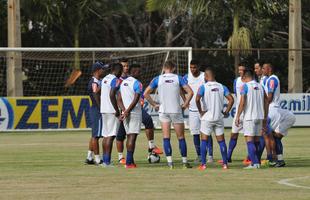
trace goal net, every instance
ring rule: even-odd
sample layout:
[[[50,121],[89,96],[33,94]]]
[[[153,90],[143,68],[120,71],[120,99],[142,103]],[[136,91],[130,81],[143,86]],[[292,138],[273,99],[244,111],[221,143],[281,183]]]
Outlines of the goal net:
[[[141,81],[145,87],[148,85],[153,77],[161,73],[163,64],[167,60],[171,60],[177,64],[177,73],[183,75],[187,73],[190,60],[191,60],[191,48],[184,47],[182,48],[17,48],[13,49],[4,48],[0,48],[0,96],[7,96],[7,66],[9,53],[19,53],[21,58],[22,68],[22,77],[14,77],[22,80],[23,92],[23,96],[55,96],[78,95],[87,95],[87,84],[91,76],[91,65],[96,61],[101,61],[105,63],[114,62],[121,58],[126,57],[130,64],[135,63],[139,63],[142,67],[142,72]],[[74,83],[69,86],[67,81]]]

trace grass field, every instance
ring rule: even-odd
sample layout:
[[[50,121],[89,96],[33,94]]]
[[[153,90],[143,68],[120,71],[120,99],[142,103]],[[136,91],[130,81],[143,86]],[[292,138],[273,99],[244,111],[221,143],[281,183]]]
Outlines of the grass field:
[[[86,132],[52,132],[32,133],[28,132],[14,133],[0,133],[0,199],[139,199],[274,199],[301,199],[310,200],[310,129],[298,129],[291,129],[288,137],[284,139],[285,155],[287,167],[283,168],[270,168],[251,171],[244,170],[241,161],[246,155],[244,140],[240,138],[233,157],[234,161],[230,166],[229,170],[223,171],[217,163],[209,165],[206,171],[198,171],[196,167],[192,169],[181,169],[180,158],[176,138],[172,138],[173,153],[176,164],[176,169],[170,170],[166,168],[164,156],[161,163],[150,165],[146,159],[147,142],[144,133],[140,135],[137,141],[137,150],[135,156],[138,168],[134,169],[126,169],[122,166],[116,164],[114,168],[106,168],[84,165],[83,162],[86,156],[87,144],[90,133]],[[189,159],[193,160],[195,156],[191,137],[187,133],[187,140]],[[218,144],[214,142],[214,151],[216,160],[220,158]],[[292,186],[282,185],[277,182],[286,178]],[[157,144],[161,147],[161,135],[158,130],[156,137]],[[115,161],[117,157],[114,147],[113,157]],[[229,129],[225,132],[228,137]]]

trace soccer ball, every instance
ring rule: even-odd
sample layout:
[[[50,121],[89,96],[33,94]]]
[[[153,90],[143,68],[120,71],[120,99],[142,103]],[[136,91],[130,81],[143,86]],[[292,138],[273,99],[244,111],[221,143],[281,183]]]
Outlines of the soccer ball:
[[[147,158],[149,163],[153,164],[154,163],[159,163],[160,161],[160,156],[158,154],[154,153],[150,152],[152,153],[149,153],[148,158]]]

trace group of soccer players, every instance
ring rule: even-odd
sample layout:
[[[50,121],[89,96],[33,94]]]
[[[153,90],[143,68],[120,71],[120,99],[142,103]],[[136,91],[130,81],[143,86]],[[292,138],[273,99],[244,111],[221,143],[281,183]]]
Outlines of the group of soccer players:
[[[244,134],[248,152],[248,157],[245,162],[249,166],[245,169],[256,169],[261,167],[261,157],[266,145],[267,159],[264,163],[271,166],[284,167],[282,138],[287,135],[287,130],[295,123],[295,117],[291,112],[280,108],[280,83],[278,77],[273,74],[274,68],[270,63],[266,63],[261,66],[259,62],[255,64],[255,72],[259,81],[255,80],[254,70],[241,63],[238,68],[239,76],[234,82],[234,91],[236,102],[236,113],[234,117],[228,150],[226,144],[224,134],[224,117],[228,115],[234,103],[234,99],[227,87],[216,81],[215,72],[211,67],[205,67],[203,73],[197,61],[192,60],[190,64],[190,72],[183,77],[175,73],[176,65],[170,61],[164,62],[163,73],[153,79],[143,93],[143,87],[139,79],[141,68],[140,64],[132,64],[128,67],[128,60],[123,59],[119,62],[107,66],[100,62],[94,63],[92,67],[92,77],[88,86],[88,91],[92,104],[90,111],[90,118],[92,131],[86,163],[101,165],[105,167],[111,167],[111,153],[115,137],[118,154],[118,160],[128,168],[137,168],[134,159],[135,143],[141,129],[141,123],[145,125],[146,135],[149,141],[149,153],[156,154],[161,154],[162,150],[154,144],[154,127],[152,119],[139,103],[145,98],[154,109],[158,111],[163,135],[163,146],[169,168],[174,168],[174,163],[172,157],[172,149],[170,141],[171,135],[171,125],[173,125],[178,140],[183,168],[192,168],[187,159],[187,146],[184,134],[184,127],[183,110],[189,108],[189,126],[197,156],[195,162],[200,162],[199,170],[205,170],[208,163],[213,162],[213,140],[211,135],[213,132],[219,145],[222,158],[221,162],[223,169],[228,169],[228,163],[232,162],[232,155],[237,143],[239,132]],[[103,157],[99,156],[99,137],[103,137]],[[123,156],[124,143],[125,138],[127,151],[126,160]]]

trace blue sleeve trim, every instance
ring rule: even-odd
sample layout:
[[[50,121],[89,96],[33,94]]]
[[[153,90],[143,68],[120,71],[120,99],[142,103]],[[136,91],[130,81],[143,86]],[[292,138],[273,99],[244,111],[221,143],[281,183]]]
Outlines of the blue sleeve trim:
[[[204,85],[201,85],[198,90],[197,94],[201,95],[199,96],[204,96],[205,90],[205,89]]]
[[[187,85],[187,83],[183,78],[182,76],[178,76],[179,84],[182,88],[184,85]]]
[[[247,94],[248,92],[248,88],[247,84],[243,84],[241,88],[240,94],[243,95]]]
[[[230,93],[227,87],[223,85],[224,92],[224,96],[228,96]]]
[[[134,92],[138,94],[142,94],[143,87],[142,86],[141,82],[137,80],[136,80],[133,86],[133,88]]]
[[[154,78],[151,82],[149,86],[153,89],[157,88],[158,86],[159,77],[158,76]]]

